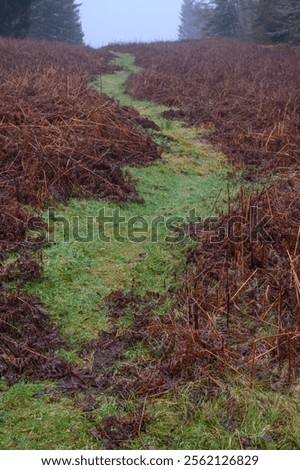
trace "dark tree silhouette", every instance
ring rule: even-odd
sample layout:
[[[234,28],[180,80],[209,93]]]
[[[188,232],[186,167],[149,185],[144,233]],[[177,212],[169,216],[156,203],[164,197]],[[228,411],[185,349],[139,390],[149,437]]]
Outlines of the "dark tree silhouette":
[[[237,2],[234,0],[215,0],[215,7],[211,18],[208,24],[207,31],[211,34],[220,36],[231,37],[237,37],[241,34],[240,27],[237,6]]]
[[[2,0],[1,5],[0,28],[0,36],[10,36],[19,38],[26,37],[29,28],[30,22],[29,15],[30,7],[32,0]]]
[[[75,3],[74,0],[33,0],[31,5],[30,22],[29,37],[35,39],[44,39],[62,41],[72,44],[83,44],[83,33],[80,19],[79,10],[80,5]]]
[[[212,7],[209,0],[184,0],[182,4],[180,16],[180,24],[178,32],[178,36],[180,40],[191,39],[197,39],[204,35],[207,23],[211,13]]]

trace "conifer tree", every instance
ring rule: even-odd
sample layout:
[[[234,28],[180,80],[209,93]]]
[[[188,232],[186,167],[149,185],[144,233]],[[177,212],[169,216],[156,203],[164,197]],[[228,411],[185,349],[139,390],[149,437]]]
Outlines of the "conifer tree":
[[[210,16],[211,9],[211,5],[209,0],[184,0],[182,4],[180,17],[179,36],[179,40],[190,39],[197,39],[204,35],[205,31],[206,25]]]
[[[179,29],[179,39],[194,39],[203,36],[204,34],[231,37],[251,38],[257,40],[272,42],[285,42],[295,44],[300,44],[300,0],[183,0],[181,11],[181,21]]]
[[[236,0],[216,0],[214,9],[210,20],[208,24],[207,33],[214,35],[229,37],[238,37],[241,33]]]
[[[72,44],[83,44],[83,34],[80,20],[79,9],[79,5],[74,3],[74,0],[33,0],[31,5],[30,22],[29,37],[35,39],[44,39],[62,41]]]
[[[17,37],[21,38],[26,36],[29,28],[29,12],[30,8],[31,0],[2,0],[1,4],[0,27],[0,36],[8,36]]]
[[[256,19],[254,27],[254,34],[260,39],[275,42],[286,42],[296,44],[300,44],[300,5],[299,0],[259,0],[256,7]]]

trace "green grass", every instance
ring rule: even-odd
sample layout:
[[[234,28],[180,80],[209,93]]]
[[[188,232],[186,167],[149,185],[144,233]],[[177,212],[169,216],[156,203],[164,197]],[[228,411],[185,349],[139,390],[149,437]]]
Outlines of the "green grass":
[[[157,240],[154,244],[150,237],[150,230],[144,234],[147,238],[140,243],[130,242],[125,225],[120,232],[125,238],[122,243],[112,237],[113,228],[110,224],[104,233],[112,238],[109,243],[96,239],[85,242],[74,241],[72,223],[69,242],[64,241],[62,224],[55,224],[55,242],[43,251],[45,270],[43,281],[26,285],[26,290],[38,295],[47,305],[53,319],[60,327],[69,348],[60,353],[77,364],[89,365],[90,358],[85,362],[78,355],[83,342],[96,337],[99,330],[110,328],[103,298],[116,289],[133,290],[142,296],[150,292],[161,293],[178,284],[186,262],[186,252],[194,244],[186,237],[179,243],[171,243],[165,240],[170,233],[163,224],[158,224]],[[126,70],[100,78],[92,86],[114,98],[121,104],[134,106],[142,114],[160,124],[161,132],[151,134],[158,142],[167,145],[161,160],[147,167],[128,169],[137,182],[138,191],[145,201],[143,205],[130,202],[120,205],[108,201],[86,200],[70,200],[68,205],[55,208],[56,215],[63,216],[70,221],[77,216],[83,235],[87,216],[94,217],[103,209],[109,214],[116,209],[128,220],[140,216],[150,228],[155,218],[178,216],[186,219],[193,208],[203,218],[215,215],[223,206],[227,188],[227,175],[229,168],[223,156],[201,141],[204,131],[193,127],[188,128],[180,122],[162,119],[161,113],[168,108],[148,102],[134,100],[125,93],[125,83],[130,74],[140,70],[134,63],[134,57],[129,54],[116,54],[115,62]],[[191,392],[197,385],[191,386],[147,403],[146,411],[154,418],[142,438],[146,444],[156,448],[193,449],[199,448],[216,449],[240,448],[240,441],[250,436],[254,446],[261,448],[299,448],[299,404],[292,396],[282,396],[266,390],[253,391],[234,384],[229,387],[224,384],[222,394],[216,398],[200,397],[196,403]],[[44,394],[46,384],[19,383],[9,388],[3,385],[0,391],[0,440],[2,449],[71,449],[102,448],[86,430],[100,423],[104,416],[117,413],[130,413],[140,402],[139,398],[131,397],[131,401],[121,402],[114,397],[97,397],[98,405],[90,416],[83,412],[82,397],[66,398]],[[141,342],[125,351],[126,360],[130,363],[138,359],[147,360],[148,350]],[[170,298],[157,310],[157,315],[165,315],[174,299]],[[130,324],[132,316],[130,311],[120,322],[120,328]],[[128,442],[128,448],[140,448],[140,441]],[[226,423],[235,419],[238,425],[234,431]],[[92,226],[95,230],[98,224],[94,221]],[[239,189],[232,186],[232,193]]]
[[[146,239],[141,244],[129,241],[125,223],[121,233],[126,239],[121,242],[112,238],[113,228],[107,225],[106,235],[113,239],[108,243],[97,239],[84,243],[73,240],[72,222],[69,235],[71,241],[64,243],[62,224],[55,224],[55,237],[56,243],[44,251],[45,276],[43,281],[25,287],[38,296],[49,306],[53,320],[59,324],[65,337],[73,350],[64,354],[76,361],[76,355],[83,341],[96,337],[99,330],[108,328],[106,314],[98,308],[101,300],[113,290],[134,288],[139,295],[151,292],[163,292],[178,281],[174,278],[174,272],[180,270],[185,262],[185,253],[192,243],[187,237],[180,243],[167,243],[165,239],[167,235],[173,235],[162,223],[158,224],[157,240],[154,244],[151,238],[151,233],[155,232],[156,217],[180,217],[186,222],[191,209],[195,209],[197,214],[204,218],[215,214],[220,205],[215,203],[221,191],[226,192],[228,167],[222,155],[214,152],[211,148],[200,141],[201,131],[195,128],[187,128],[177,121],[175,127],[164,132],[165,136],[170,136],[174,139],[160,161],[143,168],[128,169],[136,181],[137,190],[144,200],[144,205],[130,202],[120,205],[114,203],[94,200],[70,200],[66,206],[56,207],[55,214],[71,222],[74,217],[78,217],[82,237],[88,216],[94,219],[103,208],[107,215],[120,208],[120,215],[128,221],[134,217],[143,217],[149,229],[144,235]],[[116,61],[118,65],[126,66],[129,70],[102,77],[102,90],[114,98],[119,97],[123,105],[129,98],[121,90],[129,74],[136,71],[132,55],[119,55]],[[135,102],[135,106],[142,114],[154,116],[158,119],[162,108],[150,102],[144,109],[144,102]],[[97,223],[94,228],[97,232]]]
[[[4,386],[0,385],[0,450],[13,449],[17,450],[72,449],[92,449],[95,441],[87,431],[92,426],[79,407],[74,406],[74,399],[49,397],[45,392],[47,384],[28,384],[21,382],[5,390]]]
[[[201,385],[191,385],[179,393],[169,395],[149,404],[146,411],[153,416],[153,421],[148,428],[148,432],[143,435],[144,444],[158,449],[198,449],[219,450],[242,449],[247,442],[251,443],[251,449],[280,449],[284,450],[293,449],[298,449],[300,444],[300,420],[299,416],[300,407],[298,399],[290,395],[285,396],[275,393],[271,393],[258,387],[254,390],[238,385],[229,385],[218,397],[212,398],[205,397]],[[129,446],[133,449],[140,448],[140,443],[137,439]],[[200,393],[197,398],[197,388]]]
[[[112,75],[104,75],[98,78],[91,86],[98,90],[100,92],[114,98],[116,102],[122,105],[130,106],[134,107],[147,117],[156,121],[160,125],[164,120],[160,116],[162,112],[168,110],[169,108],[147,101],[141,101],[135,100],[125,92],[125,85],[127,80],[132,73],[137,73],[143,69],[135,65],[135,57],[131,54],[127,54],[114,52],[112,53],[117,57],[110,63],[123,67],[122,71],[117,72]]]

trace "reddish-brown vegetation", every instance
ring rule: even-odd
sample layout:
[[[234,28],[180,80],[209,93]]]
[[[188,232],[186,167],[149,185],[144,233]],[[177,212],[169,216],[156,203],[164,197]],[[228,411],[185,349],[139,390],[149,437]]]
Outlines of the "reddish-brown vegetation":
[[[197,42],[117,47],[135,54],[138,62],[147,69],[129,80],[128,88],[137,98],[150,99],[176,107],[168,115],[184,117],[191,123],[208,127],[207,137],[219,144],[232,161],[243,164],[246,170],[265,176],[277,171],[283,177],[270,188],[247,199],[241,194],[238,201],[228,201],[228,213],[212,224],[188,228],[200,243],[191,254],[183,286],[179,291],[177,306],[167,315],[158,319],[154,312],[164,299],[147,299],[118,291],[108,299],[112,328],[89,346],[94,352],[93,371],[76,371],[53,354],[60,343],[58,332],[47,321],[40,305],[32,297],[4,296],[0,297],[0,332],[3,343],[2,368],[10,380],[25,370],[33,377],[67,377],[68,391],[92,385],[99,391],[109,391],[126,396],[132,391],[149,397],[158,395],[180,384],[206,378],[214,383],[228,370],[247,376],[252,385],[255,375],[267,380],[290,382],[299,372],[300,346],[300,221],[299,138],[300,123],[299,104],[299,50],[287,48],[267,48],[252,44],[214,39]],[[72,196],[97,196],[117,199],[136,198],[134,184],[121,170],[123,163],[140,164],[152,161],[160,155],[158,149],[137,126],[153,126],[128,108],[120,108],[113,101],[85,88],[90,74],[109,71],[104,58],[108,53],[57,45],[52,46],[3,41],[3,77],[0,88],[6,98],[0,103],[1,219],[1,251],[23,248],[29,217],[23,205],[45,206],[51,201],[60,201]],[[1,282],[37,278],[40,274],[39,267],[26,257],[0,270]],[[147,345],[152,359],[127,366],[124,349],[140,341]],[[125,422],[107,420],[104,428],[90,431],[111,443],[111,431],[117,427],[118,442],[124,439],[118,428]],[[129,306],[134,312],[133,325],[121,331],[117,322]],[[134,419],[126,424],[129,433],[137,434],[139,423]],[[37,336],[37,324],[42,325],[42,336]],[[10,64],[9,55],[15,58],[16,65]],[[29,54],[31,48],[37,48],[35,53]]]
[[[134,165],[145,164],[159,157],[159,148],[139,129],[142,122],[136,112],[128,108],[121,108],[111,100],[88,87],[88,82],[98,74],[113,71],[115,67],[107,66],[108,53],[81,47],[75,47],[59,44],[1,39],[0,44],[1,61],[0,66],[0,92],[2,97],[0,105],[0,173],[1,211],[5,226],[5,233],[15,234],[15,241],[22,242],[26,218],[25,205],[42,207],[52,202],[64,201],[70,197],[94,196],[122,200],[137,197],[132,180],[121,170],[124,164]],[[4,218],[7,212],[14,217]],[[0,246],[7,247],[2,240]]]
[[[123,165],[142,165],[157,159],[161,152],[140,127],[153,125],[143,120],[133,109],[120,107],[111,100],[88,87],[88,82],[100,74],[114,71],[115,67],[108,65],[111,55],[107,52],[46,42],[21,41],[0,39],[0,91],[1,95],[0,114],[0,261],[4,260],[8,252],[15,251],[22,253],[16,262],[2,263],[0,272],[0,373],[13,382],[22,372],[34,378],[48,377],[52,378],[80,376],[63,359],[56,357],[58,347],[62,344],[58,331],[36,300],[29,296],[4,293],[4,285],[11,282],[20,286],[26,280],[35,280],[41,276],[42,268],[30,256],[29,251],[40,246],[40,240],[27,239],[28,228],[45,225],[37,217],[33,218],[27,206],[41,208],[59,201],[65,201],[71,197],[97,197],[124,200],[128,198],[139,201],[132,179],[122,169]]]
[[[212,224],[197,227],[194,234],[199,240],[199,245],[191,254],[184,287],[180,294],[180,310],[186,313],[182,316],[174,315],[153,324],[150,329],[153,336],[160,337],[165,345],[172,345],[162,357],[156,375],[162,384],[175,374],[194,380],[198,375],[217,377],[221,370],[231,369],[239,374],[250,373],[252,383],[255,373],[266,379],[290,381],[299,374],[300,346],[300,229],[299,181],[300,145],[300,89],[299,85],[300,59],[299,49],[267,47],[233,40],[206,39],[201,41],[124,46],[124,50],[134,53],[145,71],[130,78],[127,88],[136,98],[153,100],[177,108],[168,112],[166,116],[185,118],[188,122],[208,129],[207,138],[219,145],[235,164],[242,164],[247,173],[268,176],[275,172],[281,174],[282,180],[275,182],[270,189],[246,199],[241,195],[239,202],[229,201],[228,213]],[[154,391],[156,387],[155,373],[149,382]]]
[[[230,206],[227,214],[209,226],[196,228],[194,235],[199,239],[199,245],[191,254],[192,264],[187,274],[185,287],[182,292],[182,304],[185,308],[190,327],[195,331],[195,337],[216,345],[214,355],[240,373],[251,372],[251,382],[255,374],[265,379],[282,380],[289,382],[299,374],[300,344],[300,258],[300,231],[299,227],[300,213],[299,195],[300,189],[300,179],[295,174],[293,178],[285,179],[255,197],[245,199],[241,193],[238,207],[233,210]]]
[[[152,100],[177,108],[179,112],[172,112],[172,116],[185,117],[189,123],[201,125],[215,132],[210,138],[219,144],[225,153],[237,162],[259,166],[272,171],[300,163],[300,52],[298,48],[282,47],[266,47],[236,40],[214,39],[176,43],[158,43],[154,44],[125,46],[125,50],[132,52],[136,55],[138,64],[145,67],[145,71],[131,77],[127,88],[135,97]]]
[[[19,296],[13,294],[9,295],[0,293],[0,337],[1,343],[0,366],[0,375],[4,377],[11,383],[15,381],[25,372],[27,376],[34,378],[59,378],[69,374],[69,367],[67,363],[64,359],[53,356],[53,353],[63,344],[60,338],[58,328],[49,321],[48,314],[44,312],[42,307],[37,300],[30,296],[23,294]]]

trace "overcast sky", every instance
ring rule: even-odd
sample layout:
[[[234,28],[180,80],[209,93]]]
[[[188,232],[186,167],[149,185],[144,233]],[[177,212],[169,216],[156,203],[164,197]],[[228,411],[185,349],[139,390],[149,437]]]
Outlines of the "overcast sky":
[[[109,43],[119,41],[124,42],[166,40],[172,40],[177,39],[177,30],[179,22],[179,14],[182,0],[81,0],[81,13],[83,29],[85,34],[85,42],[94,47],[105,45]]]

